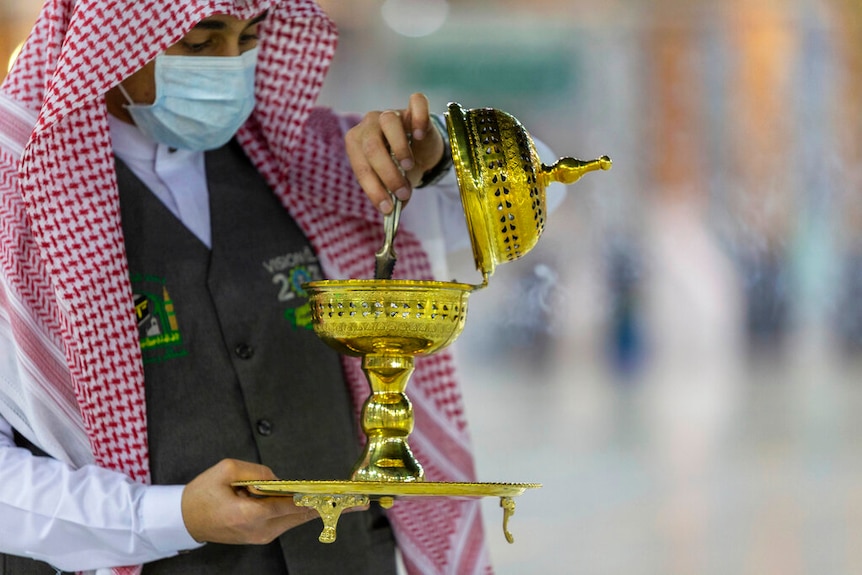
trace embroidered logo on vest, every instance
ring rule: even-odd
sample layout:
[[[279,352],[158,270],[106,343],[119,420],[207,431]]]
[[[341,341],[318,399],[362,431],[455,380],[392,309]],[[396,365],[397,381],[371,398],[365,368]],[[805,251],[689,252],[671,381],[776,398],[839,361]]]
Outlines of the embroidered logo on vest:
[[[184,346],[174,307],[163,278],[133,274],[131,280],[133,286],[135,310],[143,359],[144,363],[159,362],[188,355],[188,351]]]
[[[307,300],[307,294],[302,287],[304,283],[322,279],[322,275],[317,258],[310,247],[306,246],[302,251],[282,255],[263,262],[263,266],[272,276],[272,283],[277,286],[277,298],[280,303],[288,303],[293,306],[284,309],[284,316],[294,328],[312,329],[311,314],[310,306]]]

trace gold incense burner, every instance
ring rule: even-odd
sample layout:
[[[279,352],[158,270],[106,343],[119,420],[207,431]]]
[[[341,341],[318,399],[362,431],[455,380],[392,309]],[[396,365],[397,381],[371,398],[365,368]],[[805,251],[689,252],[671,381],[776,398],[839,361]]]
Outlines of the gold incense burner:
[[[328,280],[305,283],[311,307],[313,328],[323,341],[342,354],[360,357],[371,391],[362,409],[362,428],[367,438],[365,450],[355,465],[349,481],[251,481],[236,483],[255,494],[293,496],[295,504],[315,508],[325,523],[320,542],[335,541],[337,520],[344,509],[368,505],[372,499],[387,508],[401,497],[499,497],[504,512],[503,529],[507,541],[514,542],[507,523],[514,512],[514,497],[541,485],[534,483],[466,483],[426,482],[423,468],[407,443],[414,424],[412,407],[406,392],[415,357],[432,354],[451,344],[461,334],[466,320],[468,297],[473,291],[486,287],[496,265],[522,257],[536,245],[546,223],[545,191],[550,182],[573,183],[587,172],[612,167],[608,156],[591,161],[563,158],[550,167],[542,164],[528,131],[513,116],[493,108],[466,109],[452,102],[446,116],[451,151],[477,269],[482,275],[481,285],[453,282],[376,279]]]

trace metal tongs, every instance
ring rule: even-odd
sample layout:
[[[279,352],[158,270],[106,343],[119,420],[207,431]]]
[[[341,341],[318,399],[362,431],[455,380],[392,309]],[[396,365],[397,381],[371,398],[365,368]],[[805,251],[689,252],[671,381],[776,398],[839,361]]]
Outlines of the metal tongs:
[[[393,195],[393,210],[384,216],[384,223],[385,239],[383,244],[379,250],[375,253],[375,279],[391,279],[397,258],[394,248],[394,241],[397,230],[399,224],[402,201]]]

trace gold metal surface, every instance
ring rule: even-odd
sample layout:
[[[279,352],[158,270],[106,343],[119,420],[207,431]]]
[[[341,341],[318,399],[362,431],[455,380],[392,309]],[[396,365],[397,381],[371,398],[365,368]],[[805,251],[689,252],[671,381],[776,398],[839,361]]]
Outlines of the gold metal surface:
[[[535,246],[544,229],[546,214],[545,190],[551,182],[573,183],[586,173],[611,168],[611,159],[605,156],[591,162],[565,157],[552,166],[542,164],[530,134],[517,119],[507,113],[491,108],[464,109],[458,103],[450,103],[446,116],[453,161],[469,230],[476,265],[483,277],[483,288],[498,264],[520,258]]]
[[[434,353],[455,340],[464,327],[468,298],[474,286],[457,283],[404,280],[336,280],[312,282],[304,285],[309,298],[315,332],[326,343],[343,354],[362,357],[362,367],[371,388],[371,394],[363,406],[361,422],[367,441],[362,455],[353,468],[351,479],[358,481],[393,481],[406,482],[423,481],[425,472],[410,448],[407,440],[414,427],[413,409],[405,391],[414,367],[414,356]]]
[[[500,497],[515,497],[523,494],[526,490],[540,488],[540,483],[492,483],[470,482],[398,482],[376,481],[301,481],[279,480],[254,480],[235,482],[231,486],[245,488],[252,494],[266,496],[291,496],[296,494],[333,495],[365,495],[374,500],[385,497],[390,497],[398,499],[413,497],[439,497],[478,498],[491,496]]]
[[[392,194],[391,199],[393,203],[393,207],[392,211],[384,216],[384,223],[385,239],[383,244],[379,250],[375,253],[375,273],[374,278],[378,280],[383,279],[391,279],[393,274],[395,264],[397,260],[397,256],[394,249],[394,241],[400,221],[400,215],[402,207],[402,201]]]
[[[365,356],[371,354],[404,356],[427,355],[442,349],[456,339],[463,329],[467,310],[467,300],[474,286],[460,283],[410,280],[375,280],[354,279],[350,280],[326,280],[307,283],[303,287],[309,295],[314,330],[321,339],[342,354],[354,356]]]
[[[500,504],[504,511],[503,522],[503,529],[504,535],[508,543],[514,543],[514,537],[508,527],[509,521],[515,511],[515,501],[510,497],[501,497]]]
[[[303,481],[264,480],[234,482],[233,487],[246,489],[249,493],[259,496],[292,496],[296,505],[315,508],[325,525],[319,537],[321,543],[330,543],[336,540],[337,522],[343,511],[352,508],[366,507],[372,501],[376,501],[384,508],[389,509],[396,499],[419,497],[441,497],[464,498],[500,497],[500,504],[504,511],[503,526],[504,536],[509,543],[514,543],[514,538],[509,529],[509,521],[515,510],[514,498],[528,490],[542,487],[537,483],[472,483],[450,482],[401,482],[379,481]]]
[[[327,494],[323,495],[311,494],[294,494],[294,505],[316,509],[324,524],[324,528],[318,538],[321,543],[333,543],[337,537],[337,522],[344,510],[357,507],[366,507],[370,502],[368,496],[351,494],[337,495]]]

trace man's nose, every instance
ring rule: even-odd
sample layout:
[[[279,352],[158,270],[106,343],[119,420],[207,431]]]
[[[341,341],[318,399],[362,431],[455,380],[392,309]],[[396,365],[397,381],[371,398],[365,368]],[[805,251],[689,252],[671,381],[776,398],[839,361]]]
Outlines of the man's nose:
[[[254,47],[241,43],[239,39],[223,42],[217,56],[229,57],[241,55]]]

